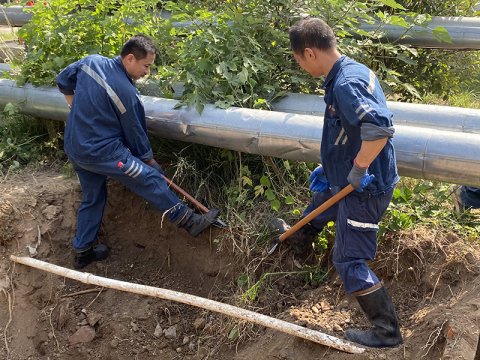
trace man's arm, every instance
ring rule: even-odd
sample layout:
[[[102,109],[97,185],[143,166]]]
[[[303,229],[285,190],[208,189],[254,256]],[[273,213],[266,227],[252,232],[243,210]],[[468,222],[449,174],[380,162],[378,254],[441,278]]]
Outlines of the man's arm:
[[[388,138],[383,138],[378,140],[368,141],[364,140],[362,142],[360,150],[357,155],[355,159],[356,165],[362,168],[367,168],[371,164],[381,151],[384,147],[388,140]]]
[[[70,108],[71,108],[73,101],[74,95],[68,95],[64,94],[66,100],[69,107]]]

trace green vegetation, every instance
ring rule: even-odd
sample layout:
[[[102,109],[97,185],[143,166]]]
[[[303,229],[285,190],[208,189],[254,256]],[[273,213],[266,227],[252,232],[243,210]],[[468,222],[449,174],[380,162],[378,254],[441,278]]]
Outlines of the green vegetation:
[[[3,177],[12,171],[30,163],[47,162],[55,160],[63,156],[61,150],[61,142],[63,138],[61,126],[57,121],[38,120],[18,113],[18,109],[13,104],[8,104],[0,115],[0,176]]]

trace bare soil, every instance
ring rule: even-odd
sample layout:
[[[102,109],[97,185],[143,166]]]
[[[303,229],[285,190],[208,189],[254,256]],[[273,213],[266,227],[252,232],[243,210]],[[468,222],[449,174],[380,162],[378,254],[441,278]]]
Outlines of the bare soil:
[[[251,325],[191,306],[110,289],[101,289],[14,263],[9,259],[9,255],[29,256],[72,269],[70,242],[75,230],[76,212],[82,195],[77,179],[64,177],[58,170],[47,168],[28,169],[0,182],[0,358],[5,359],[270,359],[336,359],[478,359],[477,349],[479,334],[480,304],[479,250],[478,243],[430,229],[398,234],[381,244],[377,260],[372,265],[391,294],[398,311],[405,343],[396,349],[368,349],[364,354],[348,354],[278,332]],[[146,202],[118,184],[110,183],[109,196],[99,241],[111,247],[112,253],[106,261],[90,265],[84,271],[114,279],[175,290],[239,306],[237,280],[242,272],[238,267],[233,246],[218,246],[219,242],[228,240],[215,228],[195,239],[174,227]],[[318,286],[312,286],[295,277],[281,277],[269,283],[268,291],[260,292],[256,304],[241,306],[341,338],[344,329],[350,326],[369,326],[354,299],[346,295],[332,269],[328,281]],[[287,249],[272,255],[281,258],[286,272],[292,269],[293,256]]]

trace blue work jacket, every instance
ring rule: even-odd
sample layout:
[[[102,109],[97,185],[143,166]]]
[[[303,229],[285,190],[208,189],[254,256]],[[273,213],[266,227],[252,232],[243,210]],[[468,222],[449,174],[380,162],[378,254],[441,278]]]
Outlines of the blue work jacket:
[[[348,185],[347,177],[353,166],[353,162],[359,151],[363,140],[374,140],[389,137],[385,146],[369,167],[368,172],[375,175],[374,181],[364,191],[368,193],[377,194],[389,190],[398,182],[399,178],[397,171],[395,153],[392,141],[393,132],[392,113],[387,107],[385,96],[378,80],[372,71],[365,66],[343,55],[334,65],[327,76],[323,85],[326,105],[321,146],[321,160],[328,180],[331,185],[342,187]]]
[[[64,146],[66,154],[75,161],[94,163],[121,157],[124,153],[129,151],[135,156],[145,161],[151,159],[153,154],[147,134],[144,108],[139,94],[123,65],[120,57],[108,58],[98,55],[90,55],[66,67],[57,77],[56,81],[61,92],[66,95],[75,95],[65,130],[64,139]]]

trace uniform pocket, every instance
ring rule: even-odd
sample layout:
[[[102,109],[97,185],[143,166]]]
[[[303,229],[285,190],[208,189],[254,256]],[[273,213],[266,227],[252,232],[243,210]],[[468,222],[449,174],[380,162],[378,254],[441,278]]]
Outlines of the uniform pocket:
[[[348,243],[345,249],[346,256],[358,259],[373,260],[376,254],[377,242],[377,229],[370,227],[361,226],[364,224],[347,219],[346,237],[348,238]]]
[[[375,256],[377,245],[377,237],[379,217],[377,210],[377,205],[375,199],[353,195],[346,197],[347,214],[345,227],[347,243],[345,249],[345,253],[348,257],[372,260]]]

